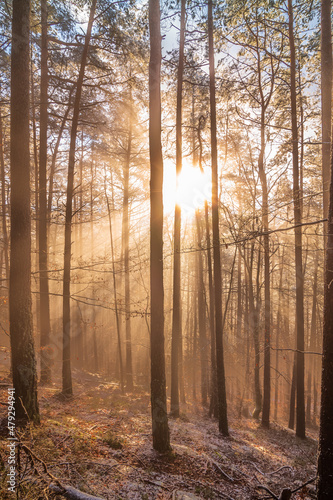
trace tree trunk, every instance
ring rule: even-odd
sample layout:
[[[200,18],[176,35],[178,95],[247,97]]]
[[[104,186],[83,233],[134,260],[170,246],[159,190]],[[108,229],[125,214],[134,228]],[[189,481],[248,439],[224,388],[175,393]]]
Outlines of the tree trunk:
[[[48,57],[47,28],[47,0],[41,0],[41,22],[42,30],[41,53],[41,89],[40,112],[40,148],[39,171],[39,267],[40,289],[40,335],[41,357],[41,368],[40,379],[41,383],[50,383],[51,379],[51,354],[50,337],[50,317],[49,294],[48,269],[47,217],[47,198],[46,194],[47,170],[47,146],[48,98],[48,69],[47,65]]]
[[[11,165],[11,233],[9,309],[13,386],[15,390],[15,403],[16,418],[25,422],[29,420],[39,422],[39,411],[37,397],[37,377],[33,334],[31,292],[31,231],[30,198],[30,162],[29,139],[29,74],[30,52],[29,47],[30,25],[30,2],[26,0],[13,0],[12,40],[11,63],[11,147],[10,151]]]
[[[333,153],[331,150],[331,170],[330,191],[328,219],[328,233],[326,251],[324,298],[323,331],[322,381],[319,442],[318,466],[317,500],[328,500],[333,498],[333,471],[332,467],[333,459],[333,387],[332,383],[333,377],[333,310],[332,306],[333,300],[333,287],[331,286],[333,278],[333,179],[332,170],[333,172]],[[331,38],[330,34],[331,16],[331,2],[324,0],[322,2],[322,27],[326,26],[327,30],[325,39],[323,34],[322,43],[326,42],[325,52],[331,49]],[[331,82],[331,73],[325,76],[322,86],[326,87],[326,81]],[[324,48],[322,45],[322,52]]]
[[[167,412],[164,343],[164,297],[163,274],[163,164],[161,140],[161,101],[160,80],[161,58],[160,9],[159,0],[149,0],[150,57],[149,70],[149,138],[150,160],[150,289],[151,311],[151,397],[153,448],[160,452],[167,452],[170,448],[170,441]]]
[[[112,266],[113,284],[114,297],[115,309],[116,323],[117,331],[118,353],[118,360],[120,371],[120,381],[122,393],[124,390],[124,380],[123,365],[122,356],[121,341],[120,320],[118,310],[117,291],[116,280],[115,259],[114,252],[113,235],[112,226],[111,209],[107,193],[106,184],[105,185],[105,192],[107,204],[108,213],[109,221],[110,241],[111,253]],[[114,205],[113,180],[111,171],[112,204]]]
[[[79,74],[77,82],[70,139],[67,190],[66,206],[65,229],[64,265],[63,284],[63,357],[62,380],[62,390],[63,394],[68,396],[72,395],[71,358],[70,306],[70,282],[71,260],[71,240],[72,210],[74,179],[75,149],[79,115],[83,81],[88,52],[92,28],[97,0],[92,0],[90,11],[88,26],[83,49]]]
[[[316,251],[315,254],[314,270],[313,285],[312,303],[311,322],[310,328],[309,351],[315,351],[317,342],[316,343],[317,337],[317,306],[318,272],[318,251]],[[311,400],[314,395],[312,392],[312,387],[315,386],[316,380],[316,364],[314,355],[309,355],[308,368],[308,383],[311,383],[308,386],[307,416],[307,423],[312,424],[314,419],[313,418],[313,414],[311,411]],[[313,409],[315,412],[314,401],[314,396],[313,399]]]
[[[69,95],[68,107],[67,107],[61,123],[61,124],[57,139],[52,156],[51,163],[49,179],[48,199],[47,204],[47,218],[49,225],[50,223],[52,208],[53,192],[54,178],[56,166],[56,161],[62,136],[64,131],[65,127],[72,105],[71,101],[73,92],[73,89],[71,89]]]
[[[301,204],[299,182],[298,145],[297,110],[296,77],[296,67],[295,54],[293,13],[292,0],[288,0],[289,28],[290,60],[290,75],[292,135],[293,173],[293,188],[294,210],[295,236],[295,256],[296,278],[296,334],[297,344],[296,367],[297,371],[296,380],[296,435],[301,438],[305,438],[305,408],[304,385],[304,278],[302,266],[302,229],[300,226],[302,221],[301,210]]]
[[[265,319],[264,338],[264,371],[263,394],[262,419],[262,426],[267,428],[269,427],[270,413],[270,394],[271,390],[270,369],[270,338],[271,334],[270,329],[270,317],[271,313],[270,298],[270,267],[269,244],[269,236],[268,232],[269,228],[268,215],[268,193],[266,173],[264,169],[265,134],[265,116],[264,105],[262,102],[261,125],[261,147],[258,164],[260,177],[262,188],[262,220],[264,235],[264,281],[265,285],[264,306]]]
[[[279,350],[280,330],[282,326],[282,320],[281,322],[282,315],[281,311],[282,305],[281,306],[282,299],[283,275],[284,258],[285,254],[285,248],[283,248],[282,257],[280,260],[280,275],[278,293],[278,305],[276,323],[276,349],[275,366],[276,370],[275,383],[275,392],[274,417],[277,421],[278,409],[279,387]]]
[[[217,371],[218,398],[219,418],[219,432],[226,436],[229,436],[228,425],[226,392],[223,345],[222,330],[222,290],[220,245],[219,228],[218,169],[217,146],[216,113],[215,82],[214,54],[213,35],[213,9],[212,0],[208,0],[208,27],[209,49],[210,94],[211,134],[211,151],[212,173],[212,218],[213,240],[214,272],[215,300],[215,323],[216,345]]]
[[[38,155],[37,136],[36,117],[35,94],[33,58],[32,46],[31,48],[30,74],[31,76],[31,109],[33,148],[34,168],[34,192],[35,214],[35,247],[34,251],[35,257],[35,271],[37,271],[39,267],[39,195],[38,197],[39,189],[39,174]],[[35,313],[36,321],[36,330],[38,334],[40,331],[40,296],[37,292],[35,295],[35,305],[36,309]]]
[[[216,350],[215,334],[214,309],[214,291],[212,269],[211,249],[210,234],[208,211],[208,202],[205,200],[205,218],[206,236],[207,258],[207,262],[209,286],[209,313],[210,327],[211,349],[211,376],[210,399],[209,415],[218,418],[217,384]]]
[[[324,218],[328,218],[329,200],[330,172],[331,139],[332,99],[332,62],[331,19],[331,0],[321,0],[321,101],[322,123],[322,167],[323,189],[323,214]],[[324,225],[324,234],[327,235],[327,222]],[[327,237],[323,238],[326,242]]]
[[[253,288],[253,275],[254,243],[251,244],[251,253],[249,257],[249,261],[247,265],[248,270],[249,314],[250,328],[253,334],[254,348],[254,385],[255,407],[251,417],[258,419],[262,409],[262,397],[260,385],[260,355],[259,332],[259,322],[260,300],[259,273],[261,261],[261,256],[260,247],[258,252],[257,283],[257,299],[255,304]]]
[[[7,219],[7,208],[6,197],[5,174],[4,149],[4,141],[2,125],[2,112],[0,106],[0,158],[1,190],[2,217],[3,244],[4,248],[5,272],[5,279],[8,280],[9,276],[9,262],[8,255],[9,247],[8,242]],[[6,286],[8,286],[8,282],[6,282]]]
[[[181,273],[181,207],[177,202],[175,206],[174,231],[174,254],[173,277],[173,307],[172,330],[171,367],[171,414],[178,418],[180,413],[179,400],[179,353],[182,333],[181,316],[181,291],[180,287]],[[176,126],[176,166],[177,186],[182,167],[182,94],[183,82],[184,60],[185,28],[186,0],[181,0],[181,11],[180,34],[178,70],[177,93]]]
[[[99,369],[98,348],[97,343],[96,320],[96,313],[95,302],[96,288],[94,283],[92,281],[92,302],[91,321],[92,343],[92,350],[93,354],[92,358],[93,362],[91,366],[94,373],[98,373]],[[94,179],[96,172],[94,168],[95,164],[94,159],[94,139],[92,142],[91,150],[92,156],[90,166],[90,179],[91,177],[90,186],[90,233],[91,255],[91,262],[94,263],[94,250],[95,248],[93,212],[94,193],[93,189],[94,185]],[[74,199],[75,202],[75,196]]]
[[[208,385],[208,371],[206,350],[207,346],[206,329],[205,299],[203,275],[203,267],[201,241],[201,223],[199,211],[197,209],[196,214],[197,237],[198,251],[196,256],[197,260],[197,284],[198,306],[199,337],[200,353],[201,379],[201,399],[203,407],[207,405]]]
[[[291,383],[290,396],[289,417],[289,421],[288,425],[289,429],[294,429],[295,425],[295,411],[296,389],[296,380],[297,376],[296,365],[296,352],[295,354],[293,364],[292,379]]]
[[[123,177],[124,181],[123,204],[123,233],[124,255],[125,292],[125,310],[126,332],[126,388],[129,392],[133,390],[132,352],[131,335],[131,323],[130,300],[130,285],[129,262],[129,173],[131,161],[132,135],[132,90],[130,86],[130,94],[129,101],[130,105],[129,110],[129,125],[128,140],[126,158],[126,163],[124,166]]]

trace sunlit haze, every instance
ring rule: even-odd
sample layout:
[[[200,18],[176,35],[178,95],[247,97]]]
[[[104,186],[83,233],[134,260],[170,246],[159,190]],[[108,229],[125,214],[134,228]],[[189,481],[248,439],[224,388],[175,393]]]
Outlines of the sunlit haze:
[[[178,180],[178,187],[176,176],[176,167],[173,162],[166,160],[164,163],[164,172],[163,199],[165,215],[173,213],[177,201],[182,210],[182,217],[192,217],[196,209],[204,206],[204,202],[211,199],[211,170],[207,166],[202,173],[198,166],[193,166],[187,162],[183,162],[182,170]]]

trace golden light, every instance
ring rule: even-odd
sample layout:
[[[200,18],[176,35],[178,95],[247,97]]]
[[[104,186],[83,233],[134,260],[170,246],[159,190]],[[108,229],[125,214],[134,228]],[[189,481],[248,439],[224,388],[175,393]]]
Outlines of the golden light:
[[[204,206],[205,201],[211,199],[211,169],[206,167],[202,173],[198,166],[183,162],[182,172],[179,177],[177,187],[176,172],[176,168],[174,163],[169,161],[164,161],[164,168],[163,199],[165,214],[173,214],[176,203],[180,205],[182,212],[182,217],[192,217],[196,209]]]

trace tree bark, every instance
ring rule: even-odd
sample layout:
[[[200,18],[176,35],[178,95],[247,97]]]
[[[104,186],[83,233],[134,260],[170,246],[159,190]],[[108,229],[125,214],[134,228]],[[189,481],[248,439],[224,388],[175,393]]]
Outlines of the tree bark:
[[[321,379],[322,388],[321,397],[320,420],[318,467],[317,492],[317,500],[328,500],[333,498],[333,471],[332,467],[333,459],[333,387],[332,383],[333,377],[333,291],[332,283],[333,277],[333,174],[333,151],[331,151],[331,168],[330,191],[328,219],[328,232],[326,250],[324,297],[323,332],[322,381]],[[330,37],[326,41],[331,50],[330,23],[331,25],[331,3],[324,0],[322,2],[322,26],[328,26],[327,37]],[[331,83],[331,73],[325,77]],[[327,82],[323,81],[321,86],[325,87]]]
[[[150,57],[149,68],[149,139],[150,161],[150,290],[151,312],[151,399],[153,446],[158,452],[167,452],[170,448],[170,441],[167,412],[164,343],[164,297],[163,274],[163,163],[161,139],[161,98],[160,81],[161,59],[160,6],[159,0],[149,0]]]
[[[293,189],[294,211],[295,235],[295,256],[296,278],[296,337],[297,341],[296,370],[296,435],[301,438],[305,438],[305,407],[304,384],[304,278],[302,266],[302,229],[300,225],[302,221],[301,210],[301,202],[299,181],[298,142],[297,113],[296,74],[296,64],[294,36],[294,25],[292,0],[288,0],[289,30],[290,58],[290,80],[291,102],[292,142],[293,166]]]
[[[323,189],[323,214],[324,218],[328,218],[329,202],[330,170],[331,141],[332,97],[332,67],[331,12],[331,0],[321,0],[321,102],[322,124],[322,167]],[[327,222],[324,225],[324,234],[327,234]],[[324,240],[328,238],[325,235]]]
[[[116,275],[115,264],[114,250],[113,237],[112,225],[111,210],[107,193],[106,186],[105,184],[105,192],[107,204],[108,213],[109,221],[110,241],[111,253],[112,266],[113,284],[114,297],[115,309],[116,322],[117,332],[118,352],[118,356],[120,371],[120,377],[121,391],[124,392],[124,380],[123,365],[122,356],[121,339],[120,322],[118,310],[117,291]],[[111,175],[112,197],[112,203],[114,202],[113,189],[113,185],[112,172]]]
[[[210,399],[209,415],[218,418],[217,384],[216,350],[215,334],[214,309],[214,290],[212,268],[211,249],[210,232],[208,212],[208,203],[206,199],[205,204],[205,220],[206,236],[207,258],[208,279],[209,287],[209,314],[210,326],[211,348],[211,376]]]
[[[259,158],[259,171],[262,187],[262,219],[264,235],[264,281],[265,285],[264,306],[265,319],[264,334],[264,371],[263,394],[262,419],[262,426],[268,428],[270,419],[270,399],[271,387],[270,364],[270,338],[271,334],[270,329],[270,317],[271,313],[270,296],[270,267],[269,244],[269,236],[268,232],[269,228],[268,213],[268,194],[266,173],[264,169],[264,160],[265,140],[264,136],[265,132],[265,113],[262,109],[261,124],[261,148]]]
[[[219,417],[219,432],[226,436],[229,436],[228,426],[226,393],[222,329],[222,292],[221,269],[220,243],[219,230],[219,214],[218,205],[219,201],[218,194],[218,168],[217,145],[216,109],[215,86],[214,51],[213,28],[213,9],[212,0],[208,0],[208,28],[209,50],[210,93],[211,136],[212,187],[212,218],[213,240],[214,274],[215,298],[215,324],[216,346],[217,370],[218,399]]]
[[[296,367],[296,354],[295,354],[293,362],[292,378],[291,383],[290,394],[289,415],[289,419],[288,426],[290,429],[294,429],[295,425],[295,411],[296,389],[296,380],[297,376]]]
[[[125,310],[126,332],[126,389],[132,392],[133,388],[132,352],[131,335],[131,322],[130,299],[130,284],[129,261],[129,175],[131,160],[132,136],[132,90],[130,86],[130,92],[129,101],[130,105],[129,112],[129,125],[127,149],[126,158],[126,162],[124,166],[123,176],[124,180],[123,205],[123,232],[124,254],[125,293]]]
[[[253,286],[253,271],[254,249],[254,243],[252,243],[249,257],[247,265],[248,275],[248,290],[249,312],[249,317],[250,329],[252,332],[254,344],[254,385],[255,407],[252,414],[252,418],[258,419],[262,410],[262,397],[260,385],[260,355],[259,332],[260,293],[259,278],[259,273],[261,261],[261,253],[259,247],[258,254],[258,258],[257,277],[256,281],[257,285],[257,299],[255,304]]]
[[[180,287],[181,271],[181,207],[177,202],[175,206],[174,229],[174,252],[173,275],[173,307],[172,330],[171,363],[171,414],[175,417],[179,417],[180,412],[179,399],[179,353],[182,333],[181,316],[181,291]],[[186,0],[181,0],[181,11],[180,34],[178,70],[177,93],[176,126],[176,166],[177,186],[182,167],[182,99],[184,60],[185,28]]]
[[[208,372],[207,355],[206,351],[207,347],[206,328],[205,299],[203,275],[203,266],[201,240],[202,240],[201,233],[201,223],[199,211],[197,209],[196,214],[197,242],[199,251],[198,251],[196,256],[197,264],[197,284],[198,306],[199,337],[200,353],[201,379],[201,399],[203,407],[207,405],[208,385]]]
[[[5,173],[4,148],[4,141],[2,123],[2,112],[0,107],[0,163],[1,185],[1,193],[2,215],[2,221],[3,241],[4,249],[5,271],[5,277],[7,281],[9,277],[9,260],[8,256],[9,248],[8,242],[7,219],[7,209],[6,196]],[[5,285],[8,286],[8,281]]]
[[[47,206],[47,217],[48,223],[50,223],[52,208],[53,192],[54,178],[56,166],[56,161],[58,153],[61,140],[65,127],[72,105],[71,101],[73,92],[73,89],[71,89],[69,95],[68,105],[67,107],[61,123],[56,143],[54,149],[52,157],[50,170],[49,181],[48,197]]]
[[[30,51],[29,47],[30,27],[30,0],[13,0],[12,39],[11,64],[11,99],[10,103],[11,121],[11,147],[10,151],[11,167],[11,228],[9,309],[13,386],[15,390],[15,402],[16,418],[25,422],[29,420],[39,422],[39,410],[37,398],[37,379],[35,355],[33,336],[31,290],[31,241],[30,184],[29,118],[29,77]]]
[[[51,360],[50,331],[50,317],[49,294],[48,269],[48,253],[47,230],[47,195],[46,191],[47,173],[47,146],[48,98],[48,69],[47,65],[48,57],[47,26],[48,15],[47,10],[47,0],[41,0],[41,26],[42,30],[41,49],[41,86],[40,113],[40,147],[39,170],[39,269],[40,291],[40,336],[41,358],[41,366],[40,379],[41,383],[50,383],[51,379]]]

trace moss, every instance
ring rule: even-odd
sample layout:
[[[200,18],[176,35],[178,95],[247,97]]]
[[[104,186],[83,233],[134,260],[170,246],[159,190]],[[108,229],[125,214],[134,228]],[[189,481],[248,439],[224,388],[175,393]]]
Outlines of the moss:
[[[104,442],[113,449],[118,450],[123,448],[123,440],[118,438],[110,431],[109,431],[104,435],[103,440]]]

